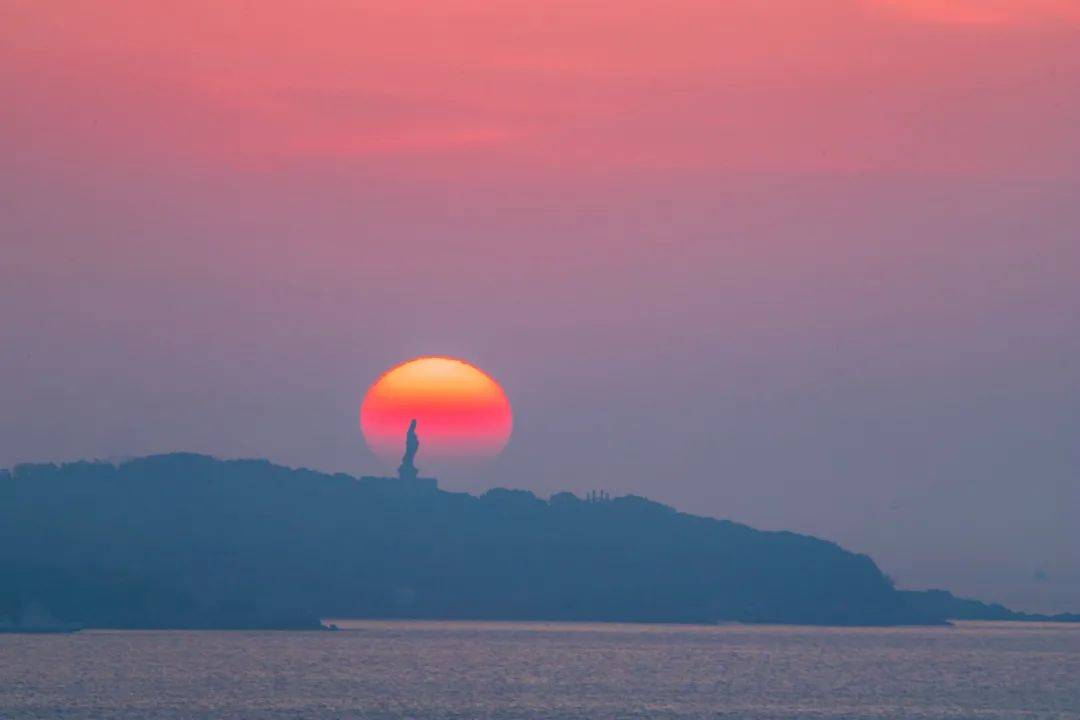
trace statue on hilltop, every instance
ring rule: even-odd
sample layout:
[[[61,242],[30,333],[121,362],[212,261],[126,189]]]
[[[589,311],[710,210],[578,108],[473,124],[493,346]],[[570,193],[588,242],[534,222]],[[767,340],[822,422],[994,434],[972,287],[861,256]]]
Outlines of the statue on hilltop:
[[[398,477],[403,481],[416,481],[419,472],[414,463],[414,459],[419,447],[419,443],[418,436],[416,432],[417,423],[417,419],[412,419],[407,432],[405,453],[398,469]]]

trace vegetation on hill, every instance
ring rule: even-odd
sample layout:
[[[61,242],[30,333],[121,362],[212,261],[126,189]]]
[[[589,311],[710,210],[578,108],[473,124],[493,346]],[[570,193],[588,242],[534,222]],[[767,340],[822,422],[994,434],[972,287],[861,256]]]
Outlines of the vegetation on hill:
[[[261,461],[225,461],[189,454],[172,454],[113,464],[24,465],[0,474],[0,620],[15,623],[29,611],[92,627],[153,628],[317,628],[321,617],[353,617],[710,622],[728,621],[821,624],[943,623],[947,615],[940,603],[914,601],[898,591],[871,560],[819,539],[785,532],[764,532],[730,522],[689,515],[633,495],[592,503],[565,492],[543,501],[529,492],[498,489],[479,496],[444,492],[410,493],[394,482],[289,469]]]

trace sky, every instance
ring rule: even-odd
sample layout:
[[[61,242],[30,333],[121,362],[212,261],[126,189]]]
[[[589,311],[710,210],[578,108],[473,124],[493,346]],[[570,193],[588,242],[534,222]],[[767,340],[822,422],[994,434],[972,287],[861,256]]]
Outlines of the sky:
[[[514,407],[514,436],[497,462],[440,479],[443,488],[479,492],[493,486],[641,494],[687,511],[822,536],[872,556],[904,588],[938,587],[1031,610],[1080,610],[1080,155],[1080,8],[1074,0],[548,0],[394,0],[191,0],[149,3],[2,0],[0,15],[0,466],[185,450],[359,474],[388,470],[363,444],[357,415],[365,390],[385,369],[417,355],[464,357],[500,380]]]

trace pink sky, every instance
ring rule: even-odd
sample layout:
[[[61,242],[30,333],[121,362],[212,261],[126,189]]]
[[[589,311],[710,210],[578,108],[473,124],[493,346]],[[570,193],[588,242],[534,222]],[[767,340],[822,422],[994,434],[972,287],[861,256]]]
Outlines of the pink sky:
[[[5,99],[12,104],[14,147],[67,156],[70,162],[149,159],[259,167],[308,161],[346,163],[426,156],[480,156],[484,164],[594,172],[656,168],[702,168],[773,172],[1062,173],[1075,158],[1061,153],[1079,119],[1075,94],[1080,13],[1074,3],[1055,0],[796,0],[713,2],[522,2],[336,2],[16,3],[7,5],[3,34]]]
[[[1072,0],[677,0],[665,2],[280,1],[95,2],[8,0],[0,10],[0,158],[0,464],[190,450],[360,473],[384,471],[356,433],[356,412],[366,386],[393,364],[423,353],[464,357],[496,376],[514,403],[515,435],[499,463],[476,477],[443,477],[446,487],[471,490],[502,484],[536,490],[636,492],[694,511],[827,536],[873,556],[907,587],[941,586],[1030,608],[1080,610],[1080,463],[1075,444],[1080,431],[1080,207],[1080,7]]]

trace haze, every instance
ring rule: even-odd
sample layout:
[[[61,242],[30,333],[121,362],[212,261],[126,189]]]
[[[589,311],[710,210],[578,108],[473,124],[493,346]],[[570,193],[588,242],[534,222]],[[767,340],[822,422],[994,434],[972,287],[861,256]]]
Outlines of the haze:
[[[465,357],[498,378],[515,406],[515,435],[500,461],[473,476],[440,478],[444,487],[475,491],[494,486],[642,494],[685,510],[819,535],[873,556],[904,588],[937,587],[1030,610],[1080,610],[1080,243],[1080,92],[1080,14],[1071,1],[824,0],[617,2],[198,2],[101,4],[7,0],[0,11],[0,300],[0,465],[188,450],[358,473],[384,470],[363,445],[356,414],[367,385],[394,363],[425,353]]]

